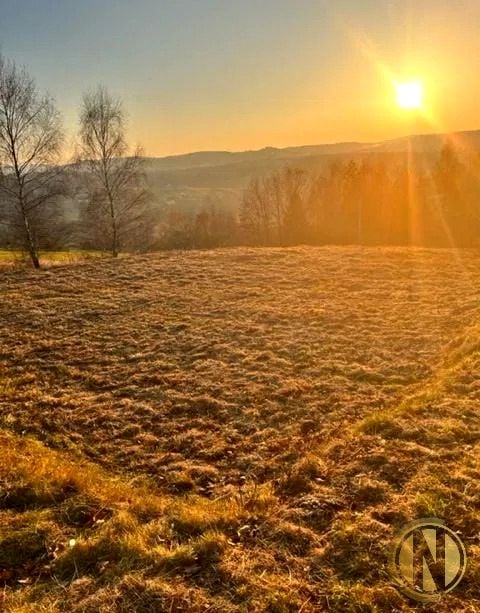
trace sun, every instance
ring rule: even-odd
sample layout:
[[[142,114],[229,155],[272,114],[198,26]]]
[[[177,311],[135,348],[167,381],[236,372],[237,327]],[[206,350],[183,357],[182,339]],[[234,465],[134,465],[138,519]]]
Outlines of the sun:
[[[404,109],[420,109],[423,105],[423,83],[419,80],[411,80],[413,81],[401,82],[395,82],[396,99],[399,106]]]

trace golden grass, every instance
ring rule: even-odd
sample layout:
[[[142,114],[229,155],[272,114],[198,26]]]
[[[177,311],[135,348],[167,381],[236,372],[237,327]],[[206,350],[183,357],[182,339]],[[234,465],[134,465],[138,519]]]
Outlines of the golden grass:
[[[120,579],[132,577],[141,572],[159,577],[158,584],[163,586],[169,577],[197,575],[201,572],[213,573],[231,539],[242,533],[241,528],[264,518],[269,508],[277,505],[276,497],[266,488],[247,484],[243,493],[219,500],[207,500],[199,497],[175,498],[163,496],[104,473],[101,469],[85,461],[76,461],[65,454],[46,448],[37,441],[2,432],[0,436],[2,455],[0,462],[0,481],[2,488],[2,509],[0,513],[0,579],[6,587],[3,593],[5,611],[46,610],[83,610],[77,599],[82,595],[76,588],[82,577],[90,581],[89,598],[102,588],[107,609],[116,597],[114,587]],[[63,603],[59,609],[60,594]]]
[[[68,250],[40,252],[40,262],[43,267],[49,267],[59,265],[83,262],[93,259],[104,258],[106,254],[98,251],[75,249]],[[31,266],[31,262],[27,253],[21,251],[0,249],[0,267],[27,267]]]
[[[0,277],[0,316],[6,325],[0,329],[0,448],[0,578],[4,583],[3,604],[6,612],[88,612],[185,611],[346,612],[412,611],[412,606],[393,589],[386,571],[386,554],[395,529],[411,518],[436,514],[461,533],[471,560],[465,579],[453,593],[429,611],[479,611],[480,456],[479,369],[480,259],[476,253],[427,250],[339,248],[225,251],[133,257],[41,272],[11,271]]]

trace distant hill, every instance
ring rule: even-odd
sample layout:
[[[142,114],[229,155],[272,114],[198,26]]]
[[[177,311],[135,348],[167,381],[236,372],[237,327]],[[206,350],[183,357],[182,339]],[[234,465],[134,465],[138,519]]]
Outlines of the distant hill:
[[[243,189],[253,177],[268,174],[286,165],[321,171],[335,160],[353,159],[357,160],[381,154],[391,157],[402,156],[410,151],[419,156],[436,156],[447,141],[453,143],[458,147],[467,151],[480,151],[480,130],[475,130],[445,134],[414,135],[375,143],[350,142],[290,147],[284,148],[267,147],[259,150],[238,152],[220,151],[195,152],[179,155],[146,159],[147,174],[158,205],[183,208],[195,208],[206,202],[213,202],[229,207],[236,207]]]
[[[231,164],[232,163],[261,161],[303,157],[313,155],[339,153],[349,153],[359,151],[371,146],[363,143],[344,143],[317,145],[300,146],[284,148],[267,147],[259,150],[253,150],[241,152],[215,151],[196,152],[157,158],[149,158],[149,160],[157,169],[168,170]]]
[[[423,153],[438,153],[444,145],[449,142],[458,148],[470,151],[480,151],[480,130],[475,130],[471,131],[467,131],[442,134],[414,135],[387,141],[373,145],[369,145],[366,149],[372,152],[376,151],[393,152],[407,152],[409,149],[418,154]]]

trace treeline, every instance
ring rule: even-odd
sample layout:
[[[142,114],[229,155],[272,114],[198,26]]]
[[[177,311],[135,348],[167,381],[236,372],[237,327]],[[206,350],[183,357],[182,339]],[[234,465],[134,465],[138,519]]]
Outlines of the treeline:
[[[198,212],[169,211],[161,221],[157,244],[162,248],[207,248],[232,245],[279,246],[301,244],[342,244],[448,246],[471,247],[480,245],[480,154],[457,151],[451,144],[446,144],[438,155],[406,155],[388,158],[382,154],[371,156],[360,161],[349,160],[333,162],[323,173],[287,167],[267,176],[255,178],[244,191],[236,216],[222,208],[221,203],[207,204]]]
[[[406,155],[404,163],[387,163],[380,155],[360,162],[351,161],[333,163],[325,174],[317,174],[299,169],[287,168],[266,177],[255,179],[244,193],[240,209],[240,228],[244,240],[253,245],[336,244],[455,246],[469,247],[480,245],[480,155],[459,155],[452,145],[446,144],[435,162]]]
[[[161,210],[156,214],[156,219],[154,249],[199,249],[235,246],[242,243],[242,234],[238,218],[238,213],[225,205],[221,200],[211,197],[207,197],[201,206],[194,210],[184,209],[174,207]]]

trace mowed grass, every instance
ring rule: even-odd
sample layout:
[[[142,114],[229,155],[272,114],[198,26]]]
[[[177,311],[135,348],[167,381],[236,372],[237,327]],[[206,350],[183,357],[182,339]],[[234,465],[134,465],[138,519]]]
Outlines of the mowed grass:
[[[340,248],[239,249],[129,257],[41,271],[11,270],[0,276],[0,413],[2,453],[0,460],[0,576],[6,611],[347,611],[409,611],[413,606],[396,593],[386,572],[388,548],[395,530],[409,519],[433,514],[442,517],[462,536],[469,553],[469,566],[463,584],[430,611],[475,611],[479,609],[480,461],[479,369],[480,365],[480,255],[474,251]]]

